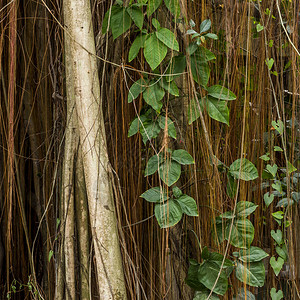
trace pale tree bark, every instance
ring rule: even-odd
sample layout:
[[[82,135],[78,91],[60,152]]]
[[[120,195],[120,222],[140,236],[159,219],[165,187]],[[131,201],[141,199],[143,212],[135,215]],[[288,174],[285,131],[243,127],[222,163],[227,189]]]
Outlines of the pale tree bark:
[[[95,45],[91,15],[90,0],[64,0],[64,20],[66,28],[65,34],[66,42],[70,46],[65,48],[69,63],[66,66],[67,85],[74,86],[74,96],[78,119],[78,128],[82,152],[82,156],[88,202],[93,244],[95,252],[98,285],[100,299],[126,299],[126,294],[120,249],[116,222],[115,209],[112,194],[111,185],[108,175],[109,163],[108,159],[102,109],[102,102],[100,98],[100,90],[95,53]]]

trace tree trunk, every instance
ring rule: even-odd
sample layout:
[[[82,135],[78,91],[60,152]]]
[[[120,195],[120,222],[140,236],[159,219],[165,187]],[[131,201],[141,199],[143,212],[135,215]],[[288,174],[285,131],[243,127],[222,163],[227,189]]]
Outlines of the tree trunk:
[[[109,163],[108,159],[102,109],[102,102],[100,98],[100,90],[95,53],[95,47],[90,4],[89,0],[64,0],[64,18],[66,29],[65,33],[66,53],[69,62],[66,66],[66,84],[74,87],[74,96],[78,119],[78,128],[82,152],[83,164],[87,193],[93,244],[95,250],[98,286],[100,299],[126,299],[126,294],[118,236],[113,198],[108,173]]]

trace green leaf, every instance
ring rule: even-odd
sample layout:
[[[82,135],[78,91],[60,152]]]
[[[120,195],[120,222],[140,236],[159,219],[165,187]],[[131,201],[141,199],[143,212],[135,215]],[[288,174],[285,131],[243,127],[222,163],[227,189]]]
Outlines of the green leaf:
[[[140,130],[140,132],[142,136],[143,142],[145,144],[148,142],[146,141],[153,139],[151,138],[156,138],[159,134],[161,130],[161,129],[158,124],[158,122],[152,122],[154,121],[148,122],[150,121],[143,123],[143,128],[141,125]]]
[[[266,154],[259,157],[259,158],[265,161],[269,161],[270,159],[269,155],[268,157],[269,154]]]
[[[259,22],[256,26],[257,33],[258,32],[259,32],[263,30],[264,28]]]
[[[169,186],[173,185],[176,181],[177,182],[181,174],[181,165],[175,161],[171,160],[166,160],[159,168],[159,175],[162,181],[166,183]]]
[[[219,100],[208,96],[208,97],[203,98],[206,104],[206,108],[208,113],[211,118],[218,121],[227,124],[229,127],[229,109],[228,109],[226,101],[221,101]]]
[[[267,58],[265,61],[266,64],[269,70],[271,70],[274,63],[274,59],[272,57],[271,59]]]
[[[142,78],[133,83],[133,84],[129,90],[128,97],[128,103],[130,103],[139,96],[139,94],[143,92],[146,88],[148,85],[147,81],[146,81]]]
[[[137,132],[138,134],[139,128],[139,122],[138,118],[135,118],[131,123],[128,133],[128,137],[130,137],[136,134]]]
[[[203,36],[207,37],[211,39],[218,40],[218,35],[212,33],[208,33]]]
[[[230,239],[230,243],[234,246],[240,248],[248,248],[252,242],[254,237],[254,227],[250,220],[246,219],[237,219],[235,220],[234,220],[231,234]],[[229,240],[229,235],[231,222],[228,222],[226,227],[225,234],[226,239]]]
[[[191,57],[191,70],[193,78],[197,83],[203,86],[206,86],[208,83],[210,74],[210,70],[209,66],[207,62],[201,62],[197,61],[197,59],[193,54]]]
[[[115,39],[121,35],[129,29],[131,25],[131,19],[125,8],[121,7],[117,8],[112,11],[111,18],[111,27],[114,40]]]
[[[161,4],[162,0],[148,0],[147,10],[147,14],[148,18],[154,13]]]
[[[165,73],[167,75],[171,75],[166,77],[165,76],[165,80],[168,82],[172,81],[182,73],[183,73],[186,67],[186,57],[183,55],[179,55],[177,56],[173,56],[171,60]],[[178,75],[172,75],[173,74],[180,74]]]
[[[237,256],[240,261],[247,263],[252,262],[256,262],[260,261],[269,256],[267,253],[260,248],[258,247],[251,246],[250,248],[246,249],[242,249],[237,252]]]
[[[128,61],[131,62],[138,54],[140,50],[140,49],[144,47],[144,43],[148,36],[146,35],[138,35],[132,44],[129,51],[128,57]]]
[[[277,203],[276,207],[281,208],[286,208],[286,207],[294,205],[295,202],[293,202],[295,201],[289,198],[283,198]]]
[[[158,84],[153,81],[151,81],[148,88],[143,92],[143,97],[146,103],[150,105],[152,108],[158,112],[160,112],[162,105],[161,101],[163,98],[165,94],[165,91],[161,88],[159,84]]]
[[[162,61],[165,57],[167,53],[167,47],[157,38],[155,34],[153,34],[145,41],[144,48],[144,55],[147,62],[150,66],[152,70],[156,69],[157,67]]]
[[[272,184],[273,190],[274,188],[277,192],[278,191],[279,194],[283,195],[284,193],[282,189],[282,185],[280,181],[276,181],[276,182]]]
[[[163,204],[156,204],[155,207],[155,215],[159,225],[162,228],[167,228],[173,226],[179,222],[181,220],[182,216],[182,211],[180,207],[175,201],[171,200],[170,200]]]
[[[256,168],[253,163],[248,160],[244,158],[245,159],[238,159],[231,164],[229,170],[230,173],[234,178],[243,180],[248,181],[258,178],[258,172]],[[240,171],[241,168],[241,173]]]
[[[227,183],[227,187],[226,192],[229,198],[230,197],[232,200],[235,196],[237,191],[237,183],[235,179],[234,181],[234,179],[228,172],[227,176],[228,180]]]
[[[274,151],[283,152],[283,149],[282,148],[278,146],[274,146]]]
[[[225,100],[235,100],[236,98],[235,94],[228,89],[220,85],[215,85],[207,88],[208,95],[209,95],[215,98]]]
[[[277,173],[278,167],[275,163],[272,167],[269,163],[266,167],[267,171],[271,174],[272,174],[273,178],[274,176],[275,178]]]
[[[241,288],[240,292],[239,293],[236,298],[233,299],[236,300],[256,300],[255,296],[248,290],[246,290],[246,294],[244,288]]]
[[[159,21],[155,18],[152,18],[152,25],[156,28],[154,29],[158,29],[157,30],[161,28],[160,25]]]
[[[295,171],[297,171],[297,167],[296,169],[288,160],[288,164],[287,169],[289,174],[290,174]]]
[[[270,264],[276,276],[278,276],[278,275],[280,272],[284,264],[284,260],[280,257],[278,257],[277,261],[276,259],[273,255],[270,260]]]
[[[211,28],[211,20],[209,19],[207,19],[203,21],[200,25],[200,34],[207,31]]]
[[[213,287],[216,281],[217,281],[216,285],[213,291],[215,293],[219,295],[223,295],[226,293],[228,286],[228,282],[226,274],[223,270],[221,271],[219,279],[217,280],[220,269],[219,265],[217,263],[210,261],[205,261],[205,262],[201,264],[198,270],[198,279],[204,286],[210,290],[212,290]]]
[[[175,139],[176,139],[176,129],[174,124],[169,117],[168,119],[167,117],[167,125],[166,122],[166,117],[160,115],[158,118],[158,122],[161,129],[165,130],[165,126],[167,126],[168,134],[171,137]]]
[[[196,101],[193,97],[190,101],[188,108],[188,121],[189,125],[191,124],[200,117],[200,114],[199,105],[202,110],[203,110],[203,106],[202,101],[200,103]]]
[[[271,230],[271,235],[275,242],[279,245],[281,245],[283,243],[282,236],[283,238],[282,231],[279,229],[277,229],[276,232],[273,230]]]
[[[282,121],[280,120],[279,119],[276,123],[276,121],[272,121],[272,125],[277,132],[282,135],[283,133],[284,125]]]
[[[145,173],[145,177],[153,174],[157,171],[161,162],[161,157],[160,159],[159,155],[153,155],[148,161],[146,166]]]
[[[54,253],[52,249],[51,251],[50,249],[48,257],[48,261],[50,262],[52,257]]]
[[[276,249],[277,254],[285,261],[289,260],[288,259],[288,252],[285,244],[284,244],[280,247],[281,246],[276,246],[275,251]]]
[[[169,199],[169,198],[165,192],[164,192],[162,188],[158,187],[154,187],[144,192],[140,197],[145,199],[145,200],[149,202],[160,203],[165,201]]]
[[[155,33],[158,39],[166,45],[167,47],[176,51],[179,51],[179,46],[175,36],[173,32],[166,28],[162,28],[155,32]]]
[[[200,266],[200,264],[196,261],[194,259],[190,259],[189,261],[190,263],[187,276],[185,280],[186,284],[187,284],[191,287],[196,290],[203,289],[205,290],[205,287],[199,282],[198,277],[198,270]]]
[[[182,212],[189,216],[198,216],[198,211],[196,201],[191,197],[187,195],[182,195],[176,200],[180,206],[182,210]]]
[[[268,192],[264,194],[264,201],[267,207],[269,207],[269,206],[274,200],[274,194],[271,194]]]
[[[159,82],[162,87],[172,95],[177,96],[179,96],[179,91],[177,86],[175,82],[175,81],[168,82],[168,80],[167,82],[164,78],[159,81]]]
[[[182,195],[184,194],[182,192],[178,187],[174,186],[173,185],[172,190],[173,194],[175,198],[178,198]]]
[[[277,293],[275,288],[272,288],[270,291],[270,295],[272,299],[273,300],[281,300],[283,298],[283,294],[282,290],[278,290]]]
[[[133,21],[140,30],[142,29],[144,20],[144,15],[141,9],[137,7],[133,6],[127,8],[127,11]]]
[[[195,162],[192,156],[186,151],[182,149],[177,150],[173,151],[172,156],[172,160],[174,160],[182,165],[185,165],[194,164]]]
[[[180,8],[179,1],[177,0],[164,0],[164,2],[169,11],[176,17],[178,18],[180,15]]]
[[[194,296],[193,300],[206,300],[210,293],[210,291],[209,290],[205,290],[203,291],[196,291],[195,295]],[[219,297],[217,296],[213,293],[210,297],[209,300],[219,300]]]
[[[255,287],[261,287],[264,285],[265,277],[265,268],[263,262],[254,262],[249,264],[245,264],[238,262],[237,261],[236,273],[236,277],[242,282]]]
[[[237,203],[236,209],[236,213],[238,217],[246,217],[248,216],[255,211],[258,206],[251,202],[247,201],[241,201]]]

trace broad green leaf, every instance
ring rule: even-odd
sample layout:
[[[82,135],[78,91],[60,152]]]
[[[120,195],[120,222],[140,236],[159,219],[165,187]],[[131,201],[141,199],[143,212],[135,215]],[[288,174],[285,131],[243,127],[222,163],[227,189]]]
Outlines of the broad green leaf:
[[[269,207],[269,206],[274,200],[274,194],[271,194],[268,192],[264,194],[264,201],[267,207]]]
[[[240,252],[234,252],[234,255],[237,255],[238,259],[246,263],[252,262],[256,262],[260,261],[269,256],[265,251],[258,247],[251,246],[251,247],[247,249],[242,249],[238,251]]]
[[[295,201],[289,198],[284,197],[286,198],[283,198],[279,201],[278,202],[276,206],[276,207],[281,208],[286,208],[286,207],[294,205]]]
[[[108,27],[111,27],[109,26],[108,26],[109,14],[111,14],[110,19],[110,23],[111,21],[111,16],[115,14],[120,12],[122,9],[123,8],[118,5],[113,5],[111,8],[111,10],[108,10],[105,14],[102,24],[102,34],[104,34],[106,33],[108,29],[112,29]]]
[[[161,157],[160,159],[159,155],[153,155],[148,161],[146,166],[145,173],[145,177],[153,174],[157,171],[161,162]]]
[[[50,262],[52,257],[54,253],[52,249],[51,251],[50,249],[48,257],[48,261]]]
[[[136,134],[137,133],[138,133],[140,126],[140,122],[138,118],[136,117],[131,123],[128,133],[128,137],[130,137]],[[146,119],[146,118],[143,114],[141,117],[140,115],[140,119],[143,123]]]
[[[200,266],[200,264],[196,261],[194,259],[190,259],[189,261],[190,263],[187,276],[185,280],[186,284],[187,284],[195,290],[205,290],[205,287],[199,282],[198,277],[198,270]]]
[[[266,167],[267,171],[271,174],[272,174],[273,178],[274,176],[275,178],[277,173],[278,167],[275,163],[272,167],[269,163]]]
[[[171,160],[172,161],[168,160],[159,166],[159,175],[162,181],[166,183],[169,186],[173,185],[176,181],[177,182],[181,174],[181,165],[175,161]]]
[[[270,291],[270,295],[272,299],[273,300],[280,300],[284,297],[283,294],[282,290],[275,291],[277,290],[274,288],[273,287]]]
[[[276,259],[273,255],[270,260],[270,264],[276,276],[278,276],[278,275],[280,272],[284,264],[284,260],[280,257],[278,257],[277,261]]]
[[[192,156],[186,151],[182,149],[177,150],[173,151],[172,156],[172,160],[174,160],[182,165],[185,165],[194,164],[195,162]]]
[[[149,202],[160,203],[165,201],[169,198],[165,192],[164,192],[162,188],[158,187],[154,187],[144,192],[140,197],[145,199],[145,200]]]
[[[173,194],[175,198],[178,198],[184,194],[182,192],[178,187],[174,186],[173,185],[172,190]]]
[[[143,92],[146,88],[148,85],[147,81],[142,78],[133,83],[133,84],[129,90],[128,95],[128,103],[130,103],[139,96],[139,94]]]
[[[113,11],[111,15],[111,23],[110,25],[112,30],[113,38],[115,39],[121,35],[129,29],[131,25],[131,19],[128,13],[125,8],[121,7],[120,8]]]
[[[150,66],[152,70],[156,69],[157,67],[162,61],[165,57],[167,53],[167,48],[164,43],[163,43],[157,38],[155,34],[153,34],[145,41],[144,48],[144,55],[147,62]]]
[[[167,117],[167,125],[166,122],[166,117],[160,115],[158,118],[158,122],[161,129],[165,130],[166,125],[167,127],[168,135],[173,138],[176,139],[176,129],[174,124],[169,117],[168,119]]]
[[[224,241],[225,237],[225,232],[224,228],[225,228],[227,222],[226,221],[225,223],[221,217],[217,217],[213,223],[212,234],[217,243],[222,243]]]
[[[243,180],[248,181],[258,178],[258,172],[256,168],[253,163],[248,160],[244,158],[245,159],[238,159],[231,164],[229,170],[230,173],[234,178]]]
[[[274,181],[276,182],[272,184],[272,188],[277,191],[280,195],[283,195],[284,193],[282,187],[282,185],[280,181]]]
[[[208,63],[204,61],[205,62],[199,62],[196,57],[194,53],[191,57],[191,70],[193,78],[198,84],[203,86],[207,86],[209,79],[210,73],[210,69]]]
[[[207,31],[211,28],[211,20],[209,19],[207,19],[203,21],[200,25],[200,34]]]
[[[176,200],[180,206],[182,210],[182,212],[189,216],[198,216],[198,211],[196,201],[191,197],[186,195],[182,195]]]
[[[131,62],[138,54],[140,50],[140,49],[144,47],[144,43],[147,38],[147,35],[138,35],[132,44],[129,51],[128,57],[128,61]]]
[[[276,249],[275,249],[278,255],[285,261],[287,261],[288,257],[288,252],[285,244],[284,244],[280,247],[281,246],[276,246]]]
[[[228,212],[225,212],[219,216],[222,218],[229,219],[231,219],[235,218],[235,214],[234,216],[233,211],[226,211]]]
[[[191,124],[200,117],[200,113],[199,106],[203,111],[203,103],[201,100],[200,104],[198,101],[193,98],[190,101],[188,108],[188,121],[189,125]]]
[[[274,151],[281,152],[283,152],[283,149],[282,148],[278,146],[274,146]]]
[[[133,21],[140,30],[142,29],[144,20],[144,15],[141,9],[133,6],[134,7],[129,7],[128,6],[127,11]]]
[[[255,287],[261,287],[264,285],[265,277],[265,268],[263,262],[254,262],[249,264],[245,264],[238,262],[237,261],[236,273],[236,277],[242,282]]]
[[[264,29],[264,25],[263,27],[259,22],[256,26],[257,33],[258,32],[259,32],[263,30]]]
[[[273,213],[272,212],[272,216],[276,219],[281,220],[284,218],[284,212],[282,211],[277,211]]]
[[[228,196],[232,199],[235,197],[237,190],[237,183],[235,179],[228,173],[227,176],[227,187],[226,192]]]
[[[154,121],[149,122],[149,121],[142,124],[144,125],[140,127],[140,132],[142,136],[143,143],[146,144],[147,142],[153,138],[156,138],[159,134],[161,130],[161,129],[158,124],[158,122],[152,122]]]
[[[210,291],[208,289],[204,291],[196,291],[195,295],[194,296],[193,300],[207,300],[208,295],[209,297]],[[213,293],[210,297],[209,300],[219,300],[219,297],[217,296]]]
[[[180,207],[176,202],[172,200],[169,200],[163,204],[156,204],[155,207],[155,215],[159,225],[162,228],[167,228],[175,225],[181,220],[182,216],[182,211]]]
[[[216,281],[217,281],[216,285],[213,291],[215,293],[219,295],[223,295],[226,293],[228,286],[228,282],[226,274],[223,269],[221,272],[218,281],[217,280],[220,269],[219,265],[217,263],[209,261],[204,261],[206,262],[202,263],[198,270],[198,280],[207,288],[211,290],[213,287]]]
[[[208,113],[211,118],[218,121],[227,124],[229,127],[229,109],[228,109],[226,101],[222,101],[208,96],[209,97],[205,97],[206,108]]]
[[[282,231],[279,229],[277,229],[276,232],[273,230],[271,230],[271,235],[272,237],[278,245],[281,245],[283,243],[282,236],[283,238]]]
[[[215,85],[207,88],[208,95],[209,95],[217,99],[228,100],[235,100],[236,98],[235,94],[228,89],[220,85]]]
[[[272,58],[269,59],[268,57],[265,61],[266,64],[269,70],[271,70],[274,63],[274,59]]]
[[[148,0],[147,10],[147,14],[148,18],[154,13],[161,4],[162,0]]]
[[[175,82],[176,81],[168,81],[170,82],[166,81],[163,77],[159,82],[162,87],[172,95],[177,96],[179,96],[179,91],[177,86]]]
[[[259,158],[265,161],[269,161],[270,159],[269,154],[265,154],[259,157]]]
[[[290,174],[295,171],[297,171],[297,167],[296,169],[288,160],[288,165],[287,169],[289,174]]]
[[[152,108],[158,112],[160,112],[162,105],[161,101],[163,98],[165,94],[165,91],[161,88],[159,84],[152,81],[149,86],[143,93],[143,97],[146,103],[150,105]]]
[[[246,217],[248,216],[255,211],[258,206],[251,202],[247,201],[241,201],[237,203],[236,209],[236,213],[238,217]]]
[[[283,122],[280,120],[279,119],[276,123],[276,121],[272,121],[272,125],[276,131],[280,134],[283,134],[284,126]]]
[[[179,46],[175,36],[173,32],[166,28],[162,28],[155,32],[155,33],[158,39],[167,46],[167,47],[176,51],[179,51]]]
[[[179,55],[177,56],[173,56],[171,60],[165,73],[167,75],[171,75],[166,77],[165,76],[165,80],[168,82],[172,81],[182,73],[183,73],[186,67],[186,57],[183,55]],[[172,75],[173,74],[178,74],[176,75]]]
[[[164,2],[169,11],[176,17],[179,17],[180,15],[180,8],[179,1],[177,0],[164,0]]]
[[[254,227],[250,220],[246,219],[235,219],[233,223],[230,239],[230,243],[234,246],[240,248],[248,248],[252,242],[254,237]],[[225,234],[227,240],[229,240],[229,235],[231,222],[228,222],[226,227]]]

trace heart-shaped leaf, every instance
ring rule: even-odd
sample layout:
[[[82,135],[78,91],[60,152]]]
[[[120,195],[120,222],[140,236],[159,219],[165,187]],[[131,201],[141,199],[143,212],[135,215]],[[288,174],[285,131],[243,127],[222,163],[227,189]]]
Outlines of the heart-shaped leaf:
[[[180,206],[182,210],[182,212],[188,215],[189,216],[198,216],[198,211],[196,201],[191,197],[187,195],[182,195],[176,200]]]
[[[176,161],[182,165],[186,165],[193,164],[195,163],[193,157],[186,151],[182,149],[178,149],[180,150],[175,150],[172,154],[172,159]]]
[[[258,247],[251,246],[251,247],[247,249],[242,249],[238,251],[240,252],[234,252],[234,255],[238,257],[238,259],[242,261],[247,263],[252,262],[256,262],[260,261],[265,258],[269,256],[265,251]]]
[[[285,244],[284,244],[280,247],[281,246],[276,246],[276,251],[279,256],[285,260],[283,261],[287,261],[288,257],[288,252]]]
[[[247,201],[241,201],[237,203],[236,209],[236,213],[238,217],[246,217],[248,216],[255,211],[258,206],[251,202]]]
[[[284,125],[282,121],[280,120],[279,119],[276,123],[276,121],[272,121],[272,125],[276,131],[280,134],[283,134]]]
[[[270,260],[270,264],[276,276],[278,276],[278,275],[280,272],[284,264],[284,260],[280,257],[278,257],[277,261],[276,259],[273,255]]]
[[[273,202],[274,198],[274,194],[271,194],[268,192],[264,194],[264,201],[267,207]]]
[[[172,161],[168,160],[159,166],[159,175],[162,180],[169,186],[173,185],[179,178],[181,174],[181,165],[175,161],[171,160]]]
[[[272,299],[273,300],[281,300],[283,298],[283,294],[282,290],[278,290],[277,293],[275,288],[272,288],[270,291],[270,295]]]
[[[281,245],[283,243],[282,236],[283,238],[282,231],[279,229],[278,228],[276,232],[273,230],[271,230],[271,235],[272,237],[278,245]]]
[[[153,155],[148,161],[146,166],[145,173],[145,177],[153,174],[157,171],[161,162],[161,157],[160,159],[159,155]]]
[[[266,167],[266,169],[267,169],[269,173],[271,173],[273,177],[276,177],[277,169],[278,171],[278,167],[275,163],[272,167],[269,163]]]
[[[161,101],[163,98],[165,94],[164,88],[163,90],[160,86],[160,85],[153,81],[151,81],[149,85],[143,93],[143,97],[147,104],[149,104],[152,108],[158,112],[159,112],[162,107],[162,105]]]

